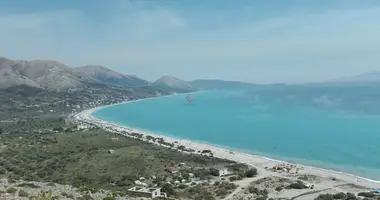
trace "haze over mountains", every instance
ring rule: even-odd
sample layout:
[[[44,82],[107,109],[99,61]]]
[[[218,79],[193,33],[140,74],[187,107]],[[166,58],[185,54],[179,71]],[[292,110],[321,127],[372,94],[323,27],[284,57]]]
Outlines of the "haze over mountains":
[[[172,76],[164,76],[152,83],[137,76],[133,75],[125,75],[114,71],[105,67],[96,65],[89,65],[73,68],[56,61],[46,60],[34,60],[30,61],[18,60],[11,60],[4,57],[0,57],[0,89],[20,85],[26,85],[39,88],[57,91],[71,89],[83,89],[89,84],[102,84],[130,88],[147,86],[160,88],[169,92],[185,92],[194,91],[200,89],[232,89],[259,86],[258,84],[240,82],[236,81],[212,80],[196,80],[188,82]],[[352,77],[345,78],[332,81],[330,83],[349,83],[380,82],[380,72],[371,72]]]

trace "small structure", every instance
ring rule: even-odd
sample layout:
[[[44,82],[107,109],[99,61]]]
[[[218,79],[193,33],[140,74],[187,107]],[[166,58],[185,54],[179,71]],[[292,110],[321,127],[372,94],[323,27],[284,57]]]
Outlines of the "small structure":
[[[225,167],[215,167],[211,168],[211,170],[212,174],[214,174],[218,176],[224,176],[229,174],[228,169]]]
[[[165,170],[172,174],[178,173],[178,170],[177,169],[173,167],[170,167]]]
[[[109,154],[113,154],[115,151],[111,149],[109,150],[108,151]]]
[[[147,185],[147,184],[138,180],[134,181],[134,182],[136,185],[146,187]]]
[[[375,191],[376,194],[380,194],[380,189],[378,189],[376,190]]]
[[[128,188],[128,193],[138,196],[142,197],[151,198],[153,199],[157,197],[167,197],[166,193],[161,192],[161,188],[149,188],[139,187],[135,186],[137,187],[133,187],[129,189]]]
[[[112,141],[118,141],[120,139],[118,138],[111,138]]]

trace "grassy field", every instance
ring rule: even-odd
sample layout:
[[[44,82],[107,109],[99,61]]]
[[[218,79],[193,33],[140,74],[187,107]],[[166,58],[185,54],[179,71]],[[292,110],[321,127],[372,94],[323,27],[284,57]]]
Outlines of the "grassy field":
[[[100,129],[95,129],[84,132],[74,132],[50,134],[22,134],[2,135],[1,146],[1,155],[0,162],[2,174],[14,179],[21,179],[33,181],[46,181],[73,185],[79,187],[88,187],[110,189],[122,189],[131,186],[133,182],[141,177],[149,178],[154,176],[158,177],[150,184],[164,184],[167,182],[176,178],[165,171],[167,167],[177,167],[179,163],[186,163],[186,167],[182,167],[182,171],[192,172],[200,176],[209,176],[209,174],[196,173],[204,168],[208,168],[214,165],[229,165],[234,162],[220,159],[196,155],[190,155],[179,152],[175,150],[171,150],[138,140],[123,137],[106,132]],[[118,140],[112,140],[112,138],[118,138]],[[111,154],[108,150],[113,150]]]

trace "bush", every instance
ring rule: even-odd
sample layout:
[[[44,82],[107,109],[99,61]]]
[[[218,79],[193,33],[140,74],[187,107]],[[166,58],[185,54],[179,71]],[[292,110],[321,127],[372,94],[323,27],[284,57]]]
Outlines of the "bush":
[[[67,192],[62,192],[61,195],[66,198],[73,199],[74,199],[74,196],[71,194],[65,193]]]
[[[112,196],[106,196],[108,197],[104,197],[103,200],[115,200],[116,198]]]
[[[245,176],[248,177],[253,177],[257,175],[257,169],[256,168],[252,168],[250,169],[245,172]]]
[[[4,167],[0,166],[0,173],[1,175],[6,173],[6,169]]]
[[[183,184],[181,184],[177,187],[180,189],[184,189],[187,188],[187,185]]]
[[[358,196],[366,197],[371,198],[377,195],[373,194],[375,193],[367,192],[361,192],[357,194],[359,195]]]
[[[292,183],[287,187],[290,189],[302,189],[306,188],[306,185],[303,183],[299,181],[299,182]]]
[[[336,199],[346,199],[346,194],[342,192],[341,193],[337,193],[333,195],[333,198]]]
[[[175,195],[176,193],[172,185],[170,184],[166,184],[162,186],[161,191],[167,193],[169,195]]]
[[[329,194],[323,194],[319,195],[316,199],[315,197],[315,200],[334,200],[334,199],[333,195]]]
[[[22,183],[17,185],[18,187],[22,187],[35,188],[39,188],[41,187],[32,183]]]
[[[15,194],[18,190],[14,188],[8,188],[6,191],[6,193],[11,194]]]
[[[83,194],[83,198],[86,200],[93,200],[93,199],[89,194],[85,194],[84,196]]]
[[[355,200],[358,198],[354,195],[356,194],[351,193],[347,193],[346,197],[347,195],[346,200]]]
[[[231,176],[230,178],[229,176],[229,180],[232,182],[237,180],[239,179],[235,176]]]
[[[257,194],[259,193],[259,189],[253,186],[250,186],[248,189],[250,193]]]
[[[224,188],[220,188],[216,191],[216,195],[219,196],[224,196],[228,194],[227,190]]]
[[[29,195],[30,194],[23,190],[21,190],[18,192],[18,196],[21,197],[28,197]]]
[[[283,189],[281,186],[279,186],[274,189],[279,192],[280,191]]]
[[[261,196],[257,198],[255,199],[257,200],[266,200],[268,198],[265,196]]]

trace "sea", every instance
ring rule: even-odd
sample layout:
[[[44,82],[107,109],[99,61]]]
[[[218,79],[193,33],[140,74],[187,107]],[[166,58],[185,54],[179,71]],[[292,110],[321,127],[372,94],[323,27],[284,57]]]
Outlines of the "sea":
[[[184,93],[111,106],[96,111],[92,114],[97,118],[107,121],[141,130],[176,138],[192,140],[275,159],[338,171],[352,174],[375,180],[380,180],[380,91],[375,87],[308,87],[285,87],[202,91],[191,94],[194,102],[188,102]]]

